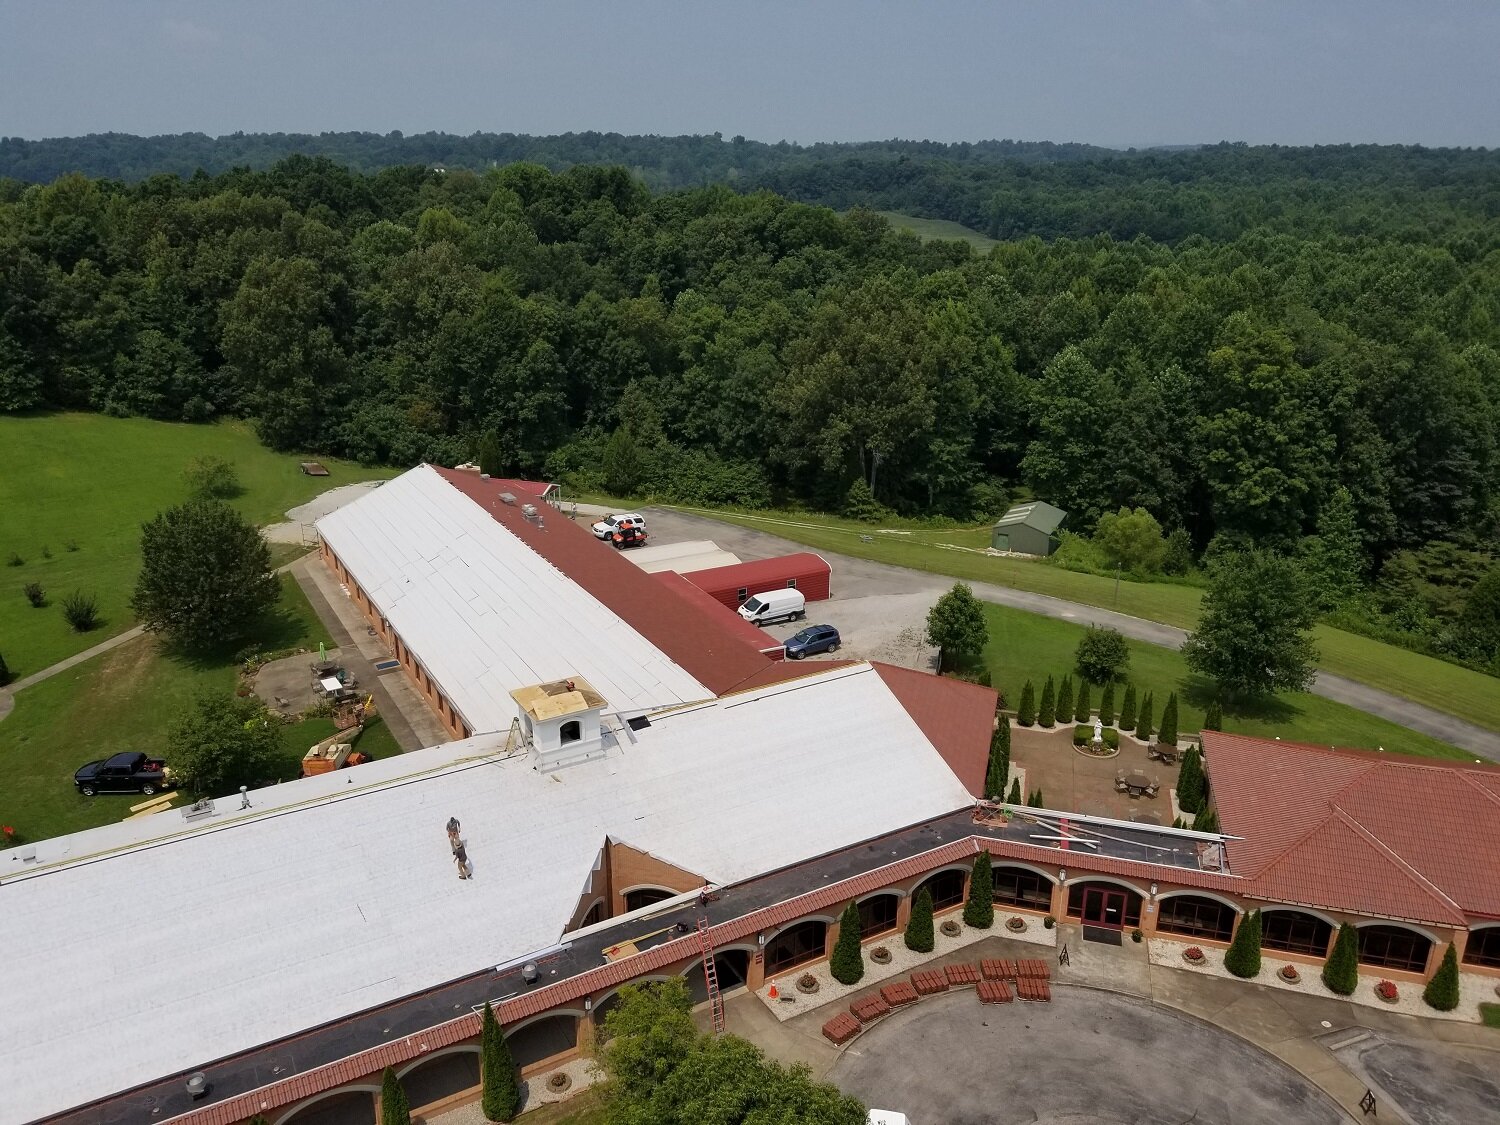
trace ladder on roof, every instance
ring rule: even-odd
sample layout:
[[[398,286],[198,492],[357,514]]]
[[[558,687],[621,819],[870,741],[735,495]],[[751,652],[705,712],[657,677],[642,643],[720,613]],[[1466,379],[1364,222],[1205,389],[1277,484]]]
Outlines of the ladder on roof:
[[[714,951],[707,918],[700,916],[697,925],[697,930],[704,969],[707,992],[711,1008],[713,1030],[715,1035],[721,1035],[725,1029],[725,1015],[723,1001],[717,978]]]

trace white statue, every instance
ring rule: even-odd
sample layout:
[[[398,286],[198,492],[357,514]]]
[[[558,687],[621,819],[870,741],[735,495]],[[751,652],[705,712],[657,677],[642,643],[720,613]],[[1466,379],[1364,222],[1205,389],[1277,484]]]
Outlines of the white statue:
[[[1099,716],[1095,716],[1093,724],[1093,736],[1092,740],[1094,744],[1098,744],[1102,743],[1103,724]]]

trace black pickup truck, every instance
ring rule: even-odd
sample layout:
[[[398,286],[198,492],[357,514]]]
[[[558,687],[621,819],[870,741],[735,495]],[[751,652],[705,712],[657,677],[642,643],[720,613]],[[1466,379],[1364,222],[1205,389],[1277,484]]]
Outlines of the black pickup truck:
[[[148,796],[173,786],[169,770],[163,760],[149,758],[141,752],[127,752],[114,755],[107,759],[90,762],[79,768],[74,775],[75,786],[82,795],[91,796],[103,792],[138,792]]]

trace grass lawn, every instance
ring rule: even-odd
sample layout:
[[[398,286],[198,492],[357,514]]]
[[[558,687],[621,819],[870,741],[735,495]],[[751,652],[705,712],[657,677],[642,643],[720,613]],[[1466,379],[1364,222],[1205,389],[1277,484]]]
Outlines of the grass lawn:
[[[971,245],[978,254],[984,254],[1001,243],[981,233],[956,222],[915,217],[892,211],[879,211],[880,215],[888,220],[894,228],[912,232],[923,241],[939,240],[962,241]]]
[[[605,1125],[607,1112],[597,1087],[592,1087],[565,1101],[539,1107],[528,1111],[519,1119],[527,1125]]]
[[[298,455],[272,453],[243,422],[191,425],[73,413],[0,418],[0,445],[7,453],[7,468],[0,478],[0,648],[14,676],[23,677],[134,625],[128,601],[139,565],[140,525],[158,512],[188,498],[182,470],[198,456],[215,455],[234,464],[244,492],[231,503],[257,525],[279,521],[286,511],[337,485],[395,475],[396,470],[364,468],[353,463],[319,458],[331,473],[326,479],[302,475]],[[76,588],[97,595],[103,626],[87,634],[74,634],[61,616],[61,600]],[[32,609],[21,590],[33,580],[43,585],[52,604]],[[25,560],[21,566],[3,565],[15,554]]]
[[[897,523],[881,531],[854,521],[808,513],[749,513],[686,508],[682,510],[782,536],[809,546],[914,569],[1034,592],[1188,629],[1196,625],[1203,591],[1188,585],[1120,581],[1096,575],[1069,571],[1037,561],[993,557],[955,548],[988,546],[988,528],[936,530]],[[1320,654],[1319,668],[1457,716],[1490,730],[1500,730],[1500,679],[1322,624],[1313,631]]]
[[[1418,756],[1472,760],[1472,756],[1450,745],[1321,697],[1299,694],[1280,696],[1255,710],[1224,714],[1225,731],[1327,745],[1374,748]],[[1038,699],[1047,676],[1074,675],[1073,657],[1085,627],[1001,606],[985,605],[991,639],[984,656],[995,687],[1004,689],[1008,707],[1016,708],[1026,679],[1034,681]],[[1184,733],[1199,731],[1207,702],[1207,683],[1189,673],[1179,653],[1159,646],[1129,640],[1131,655],[1128,679],[1136,685],[1138,700],[1148,691],[1154,693],[1154,719],[1158,724],[1169,693],[1176,690],[1179,698],[1179,730]],[[1103,690],[1094,686],[1090,692],[1096,709]],[[1116,689],[1116,708],[1124,701],[1122,685]]]
[[[1481,1002],[1479,1008],[1483,1024],[1487,1027],[1500,1029],[1500,1003]]]
[[[229,694],[236,685],[236,666],[228,656],[197,660],[161,651],[155,638],[146,635],[16,694],[14,712],[0,724],[0,776],[7,780],[0,792],[0,823],[11,825],[28,840],[36,840],[120,820],[143,798],[111,794],[85,799],[74,790],[71,774],[84,762],[122,751],[162,752],[167,724],[201,692]],[[301,589],[289,575],[282,578],[283,597],[256,629],[252,643],[263,650],[301,646],[314,650],[327,637]],[[332,731],[332,720],[310,720],[288,728],[283,777],[297,777],[306,748]],[[396,748],[383,724],[362,735],[360,748],[379,757]]]

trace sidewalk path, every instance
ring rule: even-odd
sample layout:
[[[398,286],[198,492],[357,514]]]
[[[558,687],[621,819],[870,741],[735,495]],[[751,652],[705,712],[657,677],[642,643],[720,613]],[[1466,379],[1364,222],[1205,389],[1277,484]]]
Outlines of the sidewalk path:
[[[1500,763],[1500,733],[1404,698],[1330,673],[1318,672],[1310,692],[1382,718]],[[1133,639],[1177,650],[1181,648],[1188,634],[1182,629],[1109,610],[988,583],[969,582],[974,594],[981,600],[1079,624],[1108,626]],[[652,530],[666,541],[676,537],[715,540],[722,548],[748,560],[811,550],[804,545],[758,530],[675,509],[651,508],[645,510]],[[929,592],[935,596],[950,587],[955,579],[821,550],[817,552],[833,566],[836,596],[868,594]]]

